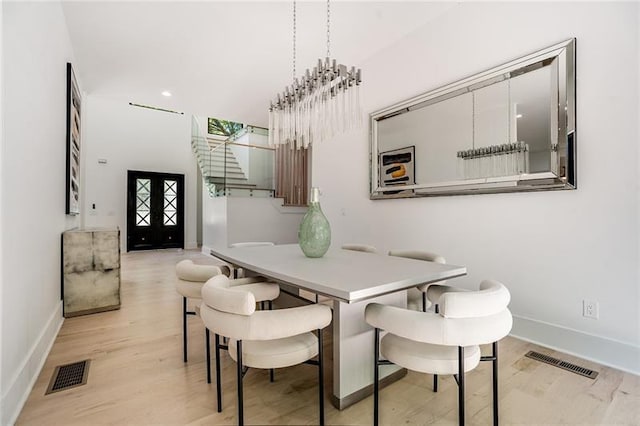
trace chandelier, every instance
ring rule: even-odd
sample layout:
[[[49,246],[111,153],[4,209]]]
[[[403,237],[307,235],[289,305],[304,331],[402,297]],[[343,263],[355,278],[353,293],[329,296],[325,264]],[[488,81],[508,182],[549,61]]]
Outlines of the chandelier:
[[[293,5],[293,82],[271,102],[269,109],[269,145],[289,144],[297,149],[306,148],[313,143],[318,143],[361,125],[360,89],[361,81],[361,70],[340,64],[334,59],[330,59],[330,4],[327,0],[327,51],[325,60],[319,59],[312,71],[308,69],[300,79],[296,78],[296,4],[294,0]]]

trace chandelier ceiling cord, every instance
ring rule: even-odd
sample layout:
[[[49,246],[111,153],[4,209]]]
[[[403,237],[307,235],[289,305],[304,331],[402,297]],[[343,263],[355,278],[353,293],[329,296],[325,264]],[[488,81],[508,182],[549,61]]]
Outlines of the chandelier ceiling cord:
[[[360,102],[361,70],[354,67],[349,68],[330,58],[330,1],[327,0],[327,51],[325,60],[319,59],[312,72],[308,68],[301,79],[296,78],[296,4],[294,0],[293,5],[293,82],[271,102],[269,109],[269,145],[290,144],[291,148],[306,148],[310,145],[333,137],[347,130],[360,126],[362,120]]]

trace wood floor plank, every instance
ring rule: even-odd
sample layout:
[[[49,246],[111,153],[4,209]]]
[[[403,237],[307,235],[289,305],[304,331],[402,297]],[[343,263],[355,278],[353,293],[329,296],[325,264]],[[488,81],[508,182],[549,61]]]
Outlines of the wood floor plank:
[[[35,385],[17,421],[17,425],[203,425],[236,423],[236,399],[235,364],[226,353],[221,356],[223,387],[223,412],[217,414],[215,404],[215,383],[207,384],[205,379],[204,328],[199,317],[189,317],[189,363],[182,363],[181,297],[175,292],[175,264],[186,257],[203,264],[211,261],[196,251],[167,250],[122,254],[122,306],[120,310],[66,319]],[[614,424],[640,425],[640,378],[512,338],[506,338],[500,344],[500,416],[502,425],[538,425],[561,424],[579,425]],[[245,420],[247,424],[316,424],[318,419],[317,396],[317,369],[307,364],[277,371],[275,383],[269,383],[267,371],[250,370],[245,377]],[[432,376],[410,372],[406,377],[381,391],[381,424],[457,425],[457,388],[452,377],[441,377],[439,393],[432,392]],[[491,363],[482,364],[467,375],[467,413],[469,425],[486,425],[491,423]],[[331,340],[328,331],[325,335],[325,351],[328,367],[325,371],[327,424],[352,425],[372,424],[372,397],[341,411],[336,410],[329,402],[331,386]],[[91,358],[88,382],[83,386],[44,396],[54,366]],[[531,349],[591,368],[600,373],[596,381],[523,357]],[[276,305],[291,302],[283,297]]]

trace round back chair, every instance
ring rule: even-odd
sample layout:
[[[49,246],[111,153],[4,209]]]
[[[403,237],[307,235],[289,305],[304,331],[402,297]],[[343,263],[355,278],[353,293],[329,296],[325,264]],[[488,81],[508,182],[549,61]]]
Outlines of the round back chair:
[[[218,266],[212,265],[204,265],[196,264],[190,259],[184,259],[176,264],[175,269],[177,279],[175,283],[176,290],[183,297],[182,310],[183,334],[183,361],[187,363],[187,342],[188,338],[187,323],[187,315],[197,315],[196,310],[190,311],[187,308],[187,299],[200,299],[202,287],[206,281],[212,277],[223,273],[222,269]]]
[[[243,242],[233,243],[228,246],[231,248],[247,247],[266,246],[274,246],[276,243],[270,242],[263,241],[265,242]],[[235,278],[241,278],[245,276],[245,271],[241,268],[239,268],[234,265],[233,266],[229,265],[233,272],[228,276],[232,276]]]
[[[228,246],[231,248],[243,247],[260,246],[273,246],[276,244],[272,242],[239,242],[237,243],[233,243]]]
[[[222,347],[219,343],[219,336],[229,337],[229,343],[226,349],[237,364],[238,424],[243,425],[243,390],[242,379],[246,371],[242,367],[269,369],[286,367],[303,363],[311,363],[319,366],[319,392],[320,424],[324,424],[324,405],[322,329],[330,324],[332,317],[331,309],[321,304],[316,304],[293,308],[267,311],[255,311],[255,290],[267,291],[271,288],[278,288],[278,284],[266,283],[255,283],[250,286],[231,286],[230,280],[224,276],[216,276],[209,280],[202,289],[201,317],[207,329],[214,332],[216,348],[216,375],[218,412],[222,411],[219,351]],[[311,332],[317,330],[317,336]],[[317,360],[311,359],[317,356]]]
[[[364,244],[343,244],[340,248],[347,250],[358,251],[370,253],[377,253],[377,249],[373,246]]]
[[[464,397],[465,373],[475,368],[480,361],[493,361],[493,415],[494,425],[498,424],[497,342],[510,332],[512,325],[512,316],[507,306],[510,300],[510,294],[506,287],[498,281],[486,280],[481,283],[478,291],[450,292],[443,293],[438,301],[440,308],[439,313],[413,311],[397,307],[372,303],[367,306],[365,312],[365,321],[375,328],[374,371],[374,424],[378,425],[378,400],[379,396],[378,375],[378,365],[392,363],[414,371],[439,375],[457,375],[459,407],[459,424],[464,425]],[[479,345],[492,343],[492,355],[482,358]],[[380,329],[388,332],[380,341]],[[437,391],[437,381],[434,381],[434,391]],[[385,358],[381,362],[380,353]]]
[[[466,289],[458,287],[446,285],[446,280],[441,281],[419,285],[414,289],[409,289],[407,293],[407,304],[410,309],[418,310],[422,309],[424,313],[433,303],[436,314],[439,308],[436,302],[444,292],[455,292],[466,291]],[[408,258],[417,260],[434,262],[442,264],[446,263],[445,258],[441,255],[425,251],[411,250],[391,250],[388,254],[392,256]]]

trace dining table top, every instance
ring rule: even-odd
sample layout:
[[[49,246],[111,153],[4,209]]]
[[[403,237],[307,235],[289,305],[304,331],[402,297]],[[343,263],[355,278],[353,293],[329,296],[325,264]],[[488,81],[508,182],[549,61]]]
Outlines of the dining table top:
[[[298,244],[284,244],[271,246],[251,246],[228,248],[214,248],[210,250],[211,255],[229,263],[283,283],[287,284],[343,302],[352,303],[407,289],[422,284],[436,282],[466,275],[466,267],[358,251],[331,247],[324,256],[319,258],[309,258],[304,255]]]

